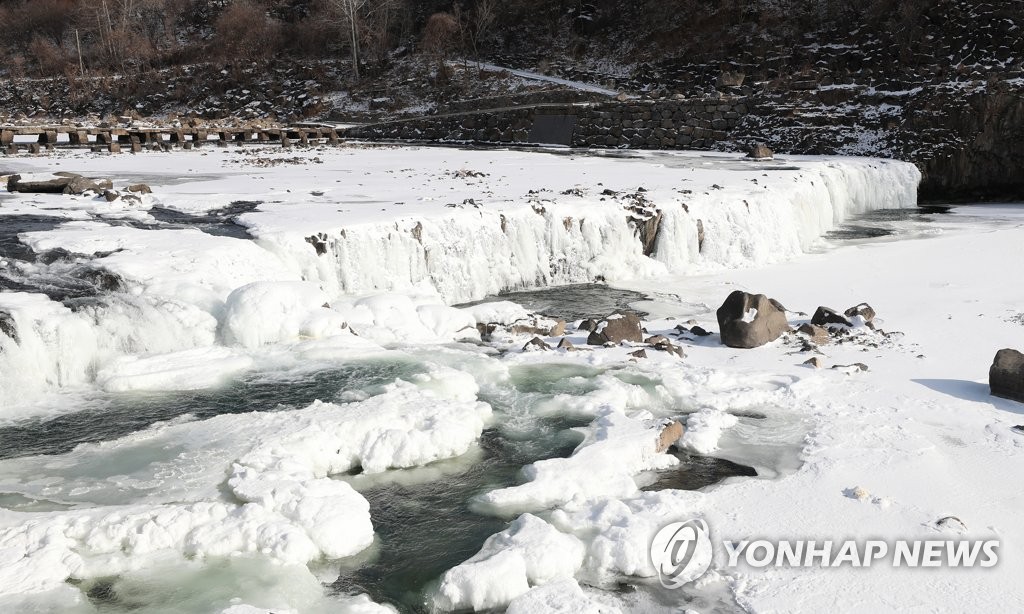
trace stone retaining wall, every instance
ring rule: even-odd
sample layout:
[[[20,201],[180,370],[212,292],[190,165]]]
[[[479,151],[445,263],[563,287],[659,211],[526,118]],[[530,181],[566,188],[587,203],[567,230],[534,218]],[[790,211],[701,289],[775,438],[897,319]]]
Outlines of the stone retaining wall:
[[[356,127],[345,131],[344,137],[372,140],[403,140],[458,141],[501,143],[530,143],[531,130],[538,115],[573,116],[576,120],[570,145],[577,147],[684,148],[713,148],[716,143],[727,139],[730,131],[748,111],[747,98],[716,98],[712,99],[611,102],[579,104],[549,104],[415,118]]]

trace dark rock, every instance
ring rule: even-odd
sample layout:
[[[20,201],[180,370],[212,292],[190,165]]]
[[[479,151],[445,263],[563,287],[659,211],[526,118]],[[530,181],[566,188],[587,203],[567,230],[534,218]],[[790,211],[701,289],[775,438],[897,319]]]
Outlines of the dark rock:
[[[646,256],[652,256],[655,251],[661,220],[663,215],[661,211],[657,211],[649,216],[639,216],[626,218],[633,227],[635,236],[640,240],[642,247],[642,253]]]
[[[72,178],[70,182],[68,182],[63,190],[63,194],[76,195],[81,195],[87,191],[100,192],[101,190],[100,186],[92,180],[81,176]]]
[[[1024,354],[1014,349],[1001,349],[996,354],[989,372],[989,382],[992,395],[1017,401],[1024,402]]]
[[[667,338],[662,335],[655,335],[651,336],[644,340],[644,342],[650,345],[655,345],[659,343],[669,341]]]
[[[824,327],[813,324],[806,323],[797,328],[797,332],[807,335],[814,344],[819,345],[824,345],[829,343],[831,341],[828,330]]]
[[[876,315],[875,311],[868,303],[862,303],[848,309],[844,313],[844,315],[849,318],[860,316],[867,322],[871,322]]]
[[[13,175],[9,177],[7,188],[9,192],[34,193],[46,193],[61,194],[72,180],[81,176],[68,174],[60,176],[55,175],[54,178],[34,181],[23,181],[21,175]]]
[[[151,194],[152,192],[151,188],[146,184],[140,183],[138,184],[129,185],[126,189],[129,192],[143,194]]]
[[[0,311],[0,333],[9,337],[17,343],[19,340],[16,323],[12,315],[5,311]]]
[[[672,344],[668,339],[662,338],[662,340],[652,344],[652,347],[657,350],[667,352],[675,355],[681,358],[685,358],[685,354],[680,346]]]
[[[848,327],[852,327],[852,323],[843,316],[834,310],[823,306],[819,306],[812,317],[811,324],[828,328],[831,325],[839,325]]]
[[[567,351],[577,351],[577,349],[568,338],[563,337],[560,341],[557,346],[558,349],[563,349]]]
[[[747,157],[756,160],[768,160],[773,159],[774,153],[770,148],[762,144],[756,144],[748,151]]]
[[[116,191],[110,190],[105,190],[102,195],[104,199],[108,202],[112,202],[118,199],[120,196]]]
[[[625,341],[641,343],[643,338],[641,322],[636,314],[629,312],[616,312],[603,319],[591,332],[586,343],[593,345],[603,345],[607,343],[619,344]]]
[[[849,372],[867,372],[869,369],[867,365],[863,363],[853,363],[848,365],[841,365],[837,364],[832,366],[831,368],[836,370],[845,369],[849,370]]]
[[[689,330],[689,332],[697,336],[705,337],[706,336],[710,336],[712,333],[706,330],[700,326],[694,325]]]
[[[810,366],[816,369],[820,369],[823,368],[824,364],[823,360],[818,357],[813,357],[801,364],[805,365]]]
[[[523,346],[523,352],[532,351],[543,350],[541,351],[551,350],[551,348],[548,344],[538,337],[534,337]]]
[[[640,349],[630,353],[629,355],[638,358],[644,358],[646,359],[648,357],[645,349]]]
[[[741,87],[745,79],[745,73],[738,71],[722,71],[719,76],[717,82],[717,87]]]
[[[104,269],[96,268],[98,269],[89,269],[79,274],[82,278],[90,282],[100,290],[108,292],[117,292],[125,289],[125,285],[121,277]]]
[[[577,329],[579,331],[594,331],[598,326],[598,322],[593,319],[587,319],[582,321]]]
[[[768,297],[762,294],[754,295],[738,290],[730,294],[717,312],[717,316],[721,332],[722,342],[729,347],[740,348],[754,348],[778,339],[783,333],[791,330],[784,312],[776,307]]]

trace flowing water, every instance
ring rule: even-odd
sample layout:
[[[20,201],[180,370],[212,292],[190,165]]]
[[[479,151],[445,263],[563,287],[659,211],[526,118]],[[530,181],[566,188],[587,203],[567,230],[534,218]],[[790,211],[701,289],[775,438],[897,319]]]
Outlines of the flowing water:
[[[361,555],[340,562],[340,569],[322,578],[328,591],[343,595],[365,593],[404,612],[428,612],[431,592],[444,572],[475,554],[487,538],[505,528],[510,519],[474,512],[473,498],[491,490],[520,483],[522,467],[540,459],[570,456],[583,437],[577,428],[587,425],[591,418],[536,414],[536,408],[557,394],[585,395],[595,389],[604,369],[570,365],[513,366],[508,382],[483,385],[479,397],[493,407],[495,423],[484,432],[477,448],[465,455],[414,469],[388,471],[383,474],[338,476],[352,484],[370,503],[376,543]],[[161,423],[182,419],[201,420],[223,414],[272,411],[283,412],[304,408],[316,399],[337,400],[350,393],[374,394],[381,386],[397,378],[409,379],[423,370],[428,353],[413,353],[400,360],[366,359],[323,368],[281,373],[254,373],[216,389],[186,392],[98,394],[86,397],[78,411],[13,423],[0,428],[0,459],[16,463],[33,455],[63,455],[86,443],[110,441]],[[91,603],[102,612],[157,611],[185,611],[230,589],[253,591],[244,575],[269,573],[257,563],[213,561],[210,574],[224,585],[219,589],[177,567],[157,576],[132,574],[97,579],[80,585]],[[641,294],[615,290],[599,284],[521,292],[490,299],[516,300],[530,307],[572,318],[599,316],[644,298]],[[703,488],[727,477],[757,475],[750,467],[724,460],[679,453],[680,467],[650,476],[645,490]],[[68,504],[15,493],[0,493],[0,506],[22,511],[59,509]],[[168,586],[166,578],[200,582],[204,597]],[[143,448],[131,463],[147,463],[146,454],[168,455],[166,450]],[[624,381],[639,383],[638,377],[612,372]],[[83,464],[79,470],[84,476],[95,470]],[[123,470],[103,468],[115,474]],[[657,382],[644,380],[646,387]]]
[[[570,321],[592,318],[599,319],[618,310],[631,310],[643,317],[645,313],[634,308],[634,304],[647,299],[644,294],[634,291],[610,287],[603,284],[592,283],[506,292],[463,305],[467,306],[496,301],[510,301],[522,305],[529,311]]]

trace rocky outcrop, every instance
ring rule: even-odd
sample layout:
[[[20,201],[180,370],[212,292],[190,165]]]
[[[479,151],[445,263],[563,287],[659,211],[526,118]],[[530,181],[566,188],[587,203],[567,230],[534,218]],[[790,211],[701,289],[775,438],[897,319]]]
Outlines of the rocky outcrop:
[[[748,349],[758,347],[775,340],[790,329],[785,312],[778,307],[779,303],[762,294],[751,294],[737,290],[730,294],[717,312],[717,316],[723,343],[730,347]]]
[[[643,333],[640,319],[635,313],[627,312],[617,312],[604,318],[590,334],[587,341],[589,345],[619,344],[623,342],[632,342],[639,343],[643,341]]]
[[[919,193],[921,201],[967,201],[990,198],[1020,198],[1024,193],[1024,177],[1019,170],[1024,167],[1024,98],[1019,90],[999,89],[973,95],[965,102],[951,99],[946,105],[941,98],[932,102],[943,111],[945,126],[956,136],[940,153],[919,164],[923,175]]]
[[[989,382],[992,395],[1017,401],[1024,402],[1024,354],[1014,349],[1002,349],[997,352],[989,372]]]

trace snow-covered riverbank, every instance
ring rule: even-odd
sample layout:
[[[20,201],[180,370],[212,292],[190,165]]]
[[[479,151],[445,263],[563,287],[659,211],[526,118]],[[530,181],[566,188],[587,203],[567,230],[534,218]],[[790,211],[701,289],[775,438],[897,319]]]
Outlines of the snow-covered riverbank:
[[[935,603],[1002,610],[1024,599],[1008,580],[1022,572],[1014,513],[1024,501],[1011,485],[1021,469],[1024,437],[1010,427],[1024,422],[1018,404],[989,400],[980,382],[996,348],[1024,344],[1016,285],[995,283],[982,263],[1016,261],[1022,232],[1015,209],[955,214],[933,224],[935,238],[831,248],[818,238],[858,212],[914,206],[918,172],[908,164],[870,159],[801,158],[752,163],[732,156],[662,153],[625,158],[557,153],[401,148],[353,148],[303,152],[222,150],[114,157],[74,154],[12,161],[13,170],[66,170],[114,178],[115,187],[144,179],[154,190],[137,201],[26,194],[0,198],[0,221],[26,225],[13,244],[0,236],[5,281],[21,292],[0,292],[0,418],[13,430],[76,412],[140,411],[139,431],[76,436],[40,456],[16,454],[0,459],[0,604],[31,609],[153,608],[175,581],[195,585],[190,600],[162,603],[169,610],[375,611],[359,592],[392,599],[372,586],[322,588],[388,552],[362,490],[445,480],[495,456],[484,440],[496,437],[513,448],[541,441],[581,442],[569,458],[552,458],[542,450],[511,456],[526,466],[522,480],[485,479],[465,502],[468,512],[512,522],[471,559],[412,591],[425,605],[443,610],[493,607],[525,612],[721,610],[808,611],[823,609],[888,611]],[[946,534],[934,522],[951,514],[963,520],[968,537],[999,536],[1003,558],[993,570],[727,570],[718,551],[711,574],[679,593],[657,589],[647,551],[652,534],[669,521],[703,517],[717,538],[907,538]],[[512,303],[456,308],[450,305],[516,287],[586,282],[602,279],[647,293],[645,328],[684,347],[686,358],[648,348],[646,358],[634,358],[635,347],[590,347],[571,321],[563,338],[548,320],[531,324],[539,333],[501,329],[531,315]],[[787,338],[754,350],[725,349],[717,336],[677,334],[688,319],[716,332],[714,309],[736,288],[769,294],[785,303],[795,326],[820,304],[842,308],[868,300],[893,334],[821,349],[827,364],[868,363],[868,373],[809,369],[797,338]],[[704,491],[642,490],[687,464],[653,446],[664,423],[677,418],[688,427],[678,446],[689,455],[727,458],[756,469],[759,478],[734,478]],[[241,383],[270,382],[276,392],[265,403],[223,395],[212,414],[198,400]],[[564,338],[583,350],[523,351],[535,334],[553,346]],[[353,364],[383,376],[330,379]],[[197,390],[179,411],[159,399]],[[210,209],[227,212],[255,238],[247,239]],[[587,424],[578,431],[552,426],[551,419]],[[635,594],[610,591],[623,582],[641,586]],[[483,343],[479,326],[498,323]]]

